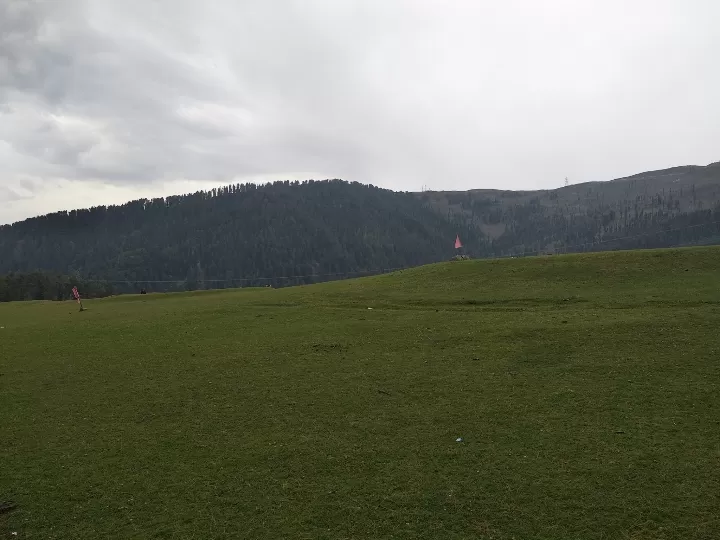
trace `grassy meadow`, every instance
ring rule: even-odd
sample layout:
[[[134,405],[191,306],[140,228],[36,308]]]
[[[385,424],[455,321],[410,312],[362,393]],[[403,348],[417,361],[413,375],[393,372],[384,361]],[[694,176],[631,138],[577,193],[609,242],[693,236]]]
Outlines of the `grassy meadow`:
[[[127,296],[85,301],[85,313],[72,302],[27,302],[0,304],[0,504],[12,500],[18,507],[0,515],[0,538],[71,539],[372,539],[720,539],[720,251],[719,247],[444,263],[370,278],[287,289],[253,289]]]

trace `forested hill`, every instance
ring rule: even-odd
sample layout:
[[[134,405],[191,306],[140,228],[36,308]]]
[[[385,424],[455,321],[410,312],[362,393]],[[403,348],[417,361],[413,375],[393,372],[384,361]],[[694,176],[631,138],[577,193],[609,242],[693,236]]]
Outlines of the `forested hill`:
[[[427,192],[416,195],[425,203],[447,216],[463,216],[471,227],[479,229],[490,254],[495,255],[666,247],[691,244],[720,243],[720,162],[705,166],[686,166],[643,173],[610,181],[576,184],[553,190],[526,191],[476,190],[461,192]]]
[[[451,258],[456,234],[466,237],[469,251],[480,251],[482,237],[465,229],[464,217],[459,215],[457,223],[442,216],[413,196],[363,185],[336,181],[280,182],[265,186],[237,185],[189,195],[137,201],[122,205],[50,214],[0,228],[0,272],[44,270],[99,279],[136,281],[151,280],[185,280],[191,288],[210,279],[206,286],[265,284],[251,278],[299,276],[318,276],[293,280],[289,283],[309,282],[339,274],[412,266]]]
[[[40,270],[87,279],[131,282],[130,289],[145,281],[178,281],[181,288],[236,286],[266,284],[271,277],[275,286],[302,283],[450,259],[454,254],[453,241],[459,233],[470,256],[475,257],[720,243],[720,164],[703,167],[680,167],[602,183],[573,185],[554,190],[527,192],[491,191],[399,193],[374,187],[340,181],[279,182],[262,186],[236,185],[188,195],[130,202],[126,204],[51,214],[0,227],[0,274]]]

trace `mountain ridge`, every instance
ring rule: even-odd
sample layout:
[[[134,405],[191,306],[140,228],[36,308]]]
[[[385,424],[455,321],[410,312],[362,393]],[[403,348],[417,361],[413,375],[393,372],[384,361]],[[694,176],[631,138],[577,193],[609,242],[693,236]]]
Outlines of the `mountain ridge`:
[[[58,212],[0,226],[0,273],[46,271],[73,276],[133,283],[162,280],[184,282],[187,288],[196,288],[209,279],[231,283],[237,279],[252,284],[254,278],[353,273],[412,266],[451,258],[455,253],[452,243],[459,233],[469,256],[485,257],[720,243],[720,167],[715,164],[706,166],[684,166],[645,172],[609,181],[569,185],[551,190],[522,191],[492,190],[398,192],[343,180],[279,182],[264,185],[238,184],[185,195],[132,201],[124,204]],[[298,284],[318,281],[314,276],[283,284]]]

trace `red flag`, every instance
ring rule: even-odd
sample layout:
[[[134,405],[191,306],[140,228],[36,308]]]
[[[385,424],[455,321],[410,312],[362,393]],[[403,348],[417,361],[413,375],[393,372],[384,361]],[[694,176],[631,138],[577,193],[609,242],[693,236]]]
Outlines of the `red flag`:
[[[75,285],[72,289],[72,293],[80,307],[80,312],[84,311],[84,307],[83,307],[79,292],[76,286]]]
[[[455,242],[455,249],[458,249],[462,247],[462,244],[460,240],[459,235],[457,235]]]

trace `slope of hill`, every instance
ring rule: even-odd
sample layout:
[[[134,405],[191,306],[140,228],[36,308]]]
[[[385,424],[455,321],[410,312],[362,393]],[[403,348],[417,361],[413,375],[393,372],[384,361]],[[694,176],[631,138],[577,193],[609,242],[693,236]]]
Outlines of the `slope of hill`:
[[[268,186],[240,185],[190,195],[137,201],[123,205],[52,214],[0,228],[0,272],[41,269],[113,280],[183,280],[194,283],[209,279],[232,286],[252,284],[255,277],[321,275],[411,266],[449,258],[452,254],[452,242],[458,233],[466,237],[469,248],[478,248],[480,237],[476,234],[468,234],[464,224],[449,221],[408,195],[359,184],[338,181],[312,182],[304,183],[278,182]]]
[[[492,191],[401,193],[341,181],[279,182],[263,186],[238,185],[182,196],[136,201],[124,205],[55,213],[0,228],[0,273],[45,271],[73,276],[128,283],[129,290],[137,290],[138,283],[153,280],[152,289],[214,287],[262,284],[286,285],[311,282],[382,269],[412,266],[451,258],[455,234],[460,234],[471,257],[478,257],[720,243],[720,164],[703,167],[679,167],[601,183],[573,185],[550,191],[524,192]]]
[[[715,211],[720,203],[720,162],[705,166],[687,166],[643,173],[606,182],[596,182],[571,185],[553,190],[529,191],[473,190],[466,192],[426,192],[416,195],[446,215],[464,215],[491,239],[492,253],[578,251],[584,251],[589,243],[595,249],[607,249],[669,246],[711,237],[716,240],[720,229],[711,225],[720,217]],[[707,229],[696,230],[685,236],[663,235],[660,231],[704,224],[710,225]],[[644,243],[621,241],[616,239],[645,234]]]
[[[370,538],[601,539],[618,538],[678,540],[720,538],[718,445],[720,320],[719,247],[443,263],[370,278],[301,287],[126,296],[88,301],[82,314],[66,301],[0,304],[0,504],[12,500],[17,510],[0,514],[0,536],[27,538]]]

